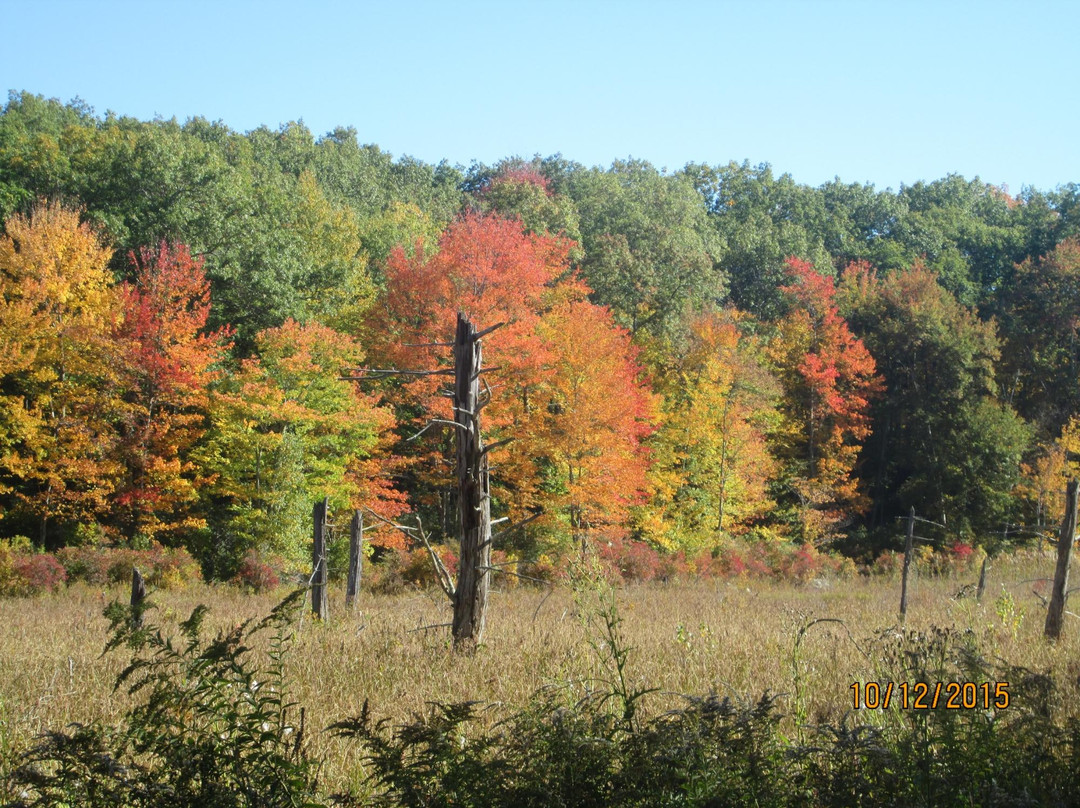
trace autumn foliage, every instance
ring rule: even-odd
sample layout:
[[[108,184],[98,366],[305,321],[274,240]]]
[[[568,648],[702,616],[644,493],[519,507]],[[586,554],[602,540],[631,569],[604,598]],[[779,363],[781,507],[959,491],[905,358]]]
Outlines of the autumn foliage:
[[[0,516],[17,525],[34,525],[39,545],[110,541],[144,548],[156,540],[191,547],[211,572],[232,574],[247,548],[276,551],[287,557],[303,558],[311,499],[328,495],[341,510],[373,504],[392,516],[403,511],[402,495],[388,479],[394,460],[381,457],[395,419],[376,399],[340,377],[345,369],[362,361],[364,354],[354,339],[317,323],[288,322],[256,334],[257,354],[236,364],[230,355],[229,328],[209,329],[211,290],[200,259],[184,245],[164,243],[131,256],[133,280],[116,286],[107,265],[110,255],[74,209],[42,204],[29,216],[10,219],[0,245]]]
[[[85,223],[80,223],[78,211],[54,204],[38,206],[29,216],[13,216],[0,239],[0,372],[4,379],[0,421],[0,486],[15,491],[13,505],[34,516],[40,543],[46,543],[50,519],[65,522],[104,517],[117,483],[119,467],[114,451],[117,437],[112,425],[119,409],[116,347],[108,337],[119,317],[116,294],[107,265],[111,254]]]
[[[345,526],[357,505],[424,529],[452,552],[458,532],[450,403],[445,375],[458,311],[485,329],[482,425],[490,456],[496,550],[547,578],[585,547],[637,558],[732,558],[731,569],[759,563],[743,546],[812,546],[869,561],[903,541],[895,519],[915,507],[936,547],[1016,544],[1059,519],[1064,480],[1074,472],[1080,406],[1080,186],[1014,192],[956,175],[886,190],[836,180],[811,188],[765,165],[690,163],[672,172],[635,158],[589,168],[560,155],[460,166],[392,156],[343,127],[319,137],[300,122],[241,133],[205,119],[140,121],[16,92],[0,113],[0,538],[29,537],[38,552],[68,547],[187,548],[211,576],[233,580],[248,557],[307,565],[312,499],[330,497],[333,521]],[[367,538],[377,560],[416,561],[411,540],[370,517]]]
[[[782,289],[792,300],[790,312],[781,320],[771,352],[787,397],[789,410],[780,449],[788,463],[791,484],[798,497],[798,511],[805,537],[814,541],[830,534],[836,524],[849,514],[862,512],[868,504],[854,471],[861,447],[871,428],[869,404],[884,388],[873,357],[841,316],[835,300],[836,288],[834,280],[817,272],[809,263],[794,258],[787,260],[791,283]]]
[[[522,420],[522,441],[544,479],[543,495],[535,506],[563,514],[573,538],[583,543],[588,529],[625,523],[629,506],[641,500],[646,487],[643,439],[651,432],[655,406],[653,397],[641,382],[642,371],[637,362],[637,352],[624,329],[616,327],[608,310],[585,301],[563,303],[545,315],[538,333],[551,355],[551,374],[534,396],[533,417]]]
[[[626,333],[616,328],[607,310],[584,300],[588,290],[571,272],[568,259],[569,242],[560,237],[525,233],[521,222],[469,213],[447,228],[432,258],[395,251],[386,265],[386,309],[391,337],[382,347],[382,360],[401,368],[433,370],[448,366],[448,343],[458,310],[466,312],[480,329],[504,324],[484,339],[484,365],[499,369],[490,378],[491,399],[483,414],[490,440],[513,439],[513,448],[496,457],[492,484],[503,508],[516,519],[539,511],[564,524],[576,540],[591,526],[620,521],[644,488],[645,459],[639,442],[648,429],[650,397],[640,381],[634,350]],[[431,417],[450,418],[448,399],[439,396],[440,377],[432,375],[402,388],[400,402],[420,404],[417,429]],[[422,477],[431,490],[445,485],[449,464],[442,459],[448,444],[436,437],[428,442],[423,467],[445,473]]]
[[[223,324],[217,300],[236,277],[211,278],[206,259],[184,244],[165,241],[129,253],[124,269],[78,209],[45,202],[8,220],[0,240],[0,536],[33,535],[37,550],[63,548],[68,578],[97,551],[158,554],[186,548],[208,574],[256,587],[273,585],[265,560],[299,571],[309,563],[312,503],[327,497],[337,524],[362,507],[388,520],[419,522],[451,559],[457,534],[449,346],[458,311],[483,330],[482,423],[490,453],[493,515],[508,527],[496,533],[501,562],[552,575],[571,557],[595,551],[619,575],[752,574],[777,567],[803,579],[831,566],[818,555],[847,533],[888,537],[890,514],[902,505],[967,513],[954,522],[968,548],[976,533],[1025,509],[1042,522],[1060,515],[1055,493],[1073,469],[1080,420],[1067,403],[1073,384],[1077,242],[1066,238],[1046,258],[1019,263],[1002,321],[1010,324],[1011,342],[999,340],[997,321],[964,304],[923,262],[881,274],[865,260],[851,263],[837,282],[818,265],[791,256],[771,304],[755,316],[726,304],[721,279],[691,297],[646,249],[647,235],[592,231],[593,255],[569,236],[581,225],[563,180],[550,180],[533,164],[512,164],[476,183],[463,213],[439,220],[397,201],[361,222],[305,168],[297,181],[303,203],[288,235],[301,237],[312,283],[290,317],[261,312],[236,330]],[[426,563],[412,540],[373,516],[366,542],[404,582],[424,579],[412,569]],[[999,390],[993,369],[1002,356],[1014,375],[1010,394],[1038,421],[1040,445],[1031,451],[1031,431]],[[29,555],[19,563],[52,586],[51,563]],[[1041,388],[1062,389],[1061,407],[1042,410]],[[697,273],[673,244],[668,260]],[[1038,305],[1050,294],[1056,303],[1041,317]]]
[[[156,250],[145,249],[131,257],[136,279],[119,287],[121,319],[113,334],[118,348],[121,397],[117,449],[124,471],[118,483],[115,499],[117,521],[125,535],[152,538],[171,529],[183,530],[206,525],[196,510],[200,490],[210,481],[189,456],[204,431],[209,386],[217,378],[229,347],[227,330],[205,333],[210,309],[210,285],[204,273],[202,260],[192,257],[187,246],[161,243]]]
[[[213,478],[204,491],[213,503],[222,540],[229,552],[218,563],[228,570],[228,561],[252,549],[279,554],[301,564],[305,560],[312,502],[328,497],[331,508],[347,514],[364,504],[396,516],[400,499],[368,461],[379,451],[394,420],[392,414],[340,374],[363,360],[363,352],[354,339],[317,323],[302,324],[290,320],[279,327],[265,330],[256,335],[257,355],[241,362],[239,368],[213,390],[209,404],[210,428],[196,456]]]
[[[662,547],[687,549],[715,547],[726,537],[742,535],[775,506],[768,488],[780,471],[768,442],[779,423],[779,384],[761,364],[759,342],[741,333],[738,312],[706,312],[689,323],[685,350],[670,355],[659,370],[657,386],[663,393],[663,412],[660,429],[652,443],[653,508],[645,514],[644,526],[650,538]]]

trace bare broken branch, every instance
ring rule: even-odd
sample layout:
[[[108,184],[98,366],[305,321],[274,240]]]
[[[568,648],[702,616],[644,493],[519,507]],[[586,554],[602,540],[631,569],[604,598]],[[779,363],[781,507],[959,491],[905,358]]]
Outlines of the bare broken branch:
[[[421,377],[443,375],[454,375],[453,369],[444,369],[427,371],[389,368],[390,369],[362,368],[358,368],[353,372],[365,374],[358,376],[339,376],[339,380],[358,381],[362,381],[372,378],[376,378],[380,376],[401,375],[414,376]]]
[[[432,419],[428,424],[423,427],[420,431],[407,439],[407,441],[411,441],[417,439],[431,427],[438,424],[453,426],[459,428],[465,429],[464,425],[455,422],[442,419]]]
[[[416,519],[418,528],[417,532],[421,540],[428,552],[436,569],[437,576],[441,587],[451,601],[451,603],[455,602],[456,594],[456,589],[453,583],[452,578],[440,557],[431,544],[426,533],[423,529],[420,517],[417,514]]]
[[[481,570],[490,571],[513,576],[525,580],[546,585],[550,585],[551,583],[540,578],[519,573],[504,569],[498,566],[490,565],[478,567],[477,569]]]
[[[448,627],[452,626],[452,622],[446,623],[431,624],[408,630],[407,633],[416,633],[416,632]]]
[[[897,521],[903,520],[907,520],[912,518],[916,521],[940,527],[944,529],[948,529],[945,524],[916,516],[913,517],[909,516],[896,516]]]
[[[491,402],[492,398],[491,387],[483,377],[481,380],[483,384],[485,393],[484,397],[480,398],[477,403],[476,408],[478,413]]]
[[[432,559],[440,586],[453,603],[455,596],[455,589],[450,574],[431,544],[428,537],[423,529],[420,517],[416,515],[417,527],[396,524],[382,516],[365,505],[363,509],[378,521],[402,532],[413,539],[419,538],[424,545]]]
[[[483,337],[501,327],[507,324],[505,322],[500,322],[475,333],[473,336],[473,341],[478,340]]]
[[[481,455],[485,455],[492,450],[510,443],[516,439],[511,437],[509,438],[499,440],[485,446],[481,452]]]
[[[491,541],[493,542],[528,524],[543,515],[543,512],[538,512],[531,515],[527,518],[514,524],[499,532],[493,535]]]
[[[410,526],[398,524],[384,517],[368,507],[364,505],[362,509],[371,515],[378,521],[389,527],[393,528],[402,532],[412,538],[414,529]]]

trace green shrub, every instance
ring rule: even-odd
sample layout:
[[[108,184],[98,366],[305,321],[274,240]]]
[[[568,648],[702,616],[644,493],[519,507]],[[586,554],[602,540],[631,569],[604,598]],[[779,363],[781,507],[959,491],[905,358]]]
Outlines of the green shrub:
[[[315,806],[317,764],[305,754],[303,711],[289,701],[283,660],[291,637],[291,624],[303,602],[303,589],[286,599],[258,624],[245,623],[208,641],[202,637],[202,622],[208,609],[200,605],[180,627],[181,639],[166,637],[156,625],[134,628],[132,609],[112,603],[106,611],[113,630],[106,651],[126,645],[134,655],[115,683],[142,698],[115,726],[81,725],[46,733],[21,759],[11,778],[20,797],[11,806],[101,806],[221,808]],[[256,667],[249,646],[255,633],[270,632],[267,668]]]
[[[360,741],[365,746],[371,787],[381,796],[378,804],[413,807],[430,806],[609,808],[748,806],[771,808],[802,806],[942,806],[1070,806],[1080,785],[1080,722],[1053,720],[1060,707],[1051,678],[1019,668],[993,664],[980,656],[971,635],[942,630],[926,632],[890,631],[879,636],[874,647],[884,681],[1009,681],[1016,700],[1001,710],[899,709],[865,711],[832,724],[802,727],[800,742],[781,733],[780,698],[766,694],[754,703],[738,703],[712,695],[686,698],[686,705],[640,723],[631,710],[645,691],[625,691],[625,652],[619,645],[617,615],[600,609],[600,635],[593,638],[607,672],[578,702],[567,703],[552,690],[541,690],[530,705],[490,727],[477,703],[436,705],[401,727],[371,719],[366,703],[361,716],[334,724],[332,731]]]

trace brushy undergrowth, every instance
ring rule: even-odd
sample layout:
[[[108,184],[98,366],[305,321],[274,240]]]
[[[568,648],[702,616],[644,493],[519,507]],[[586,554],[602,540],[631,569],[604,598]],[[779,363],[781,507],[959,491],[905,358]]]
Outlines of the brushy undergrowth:
[[[201,580],[199,565],[184,548],[166,548],[155,542],[145,549],[81,546],[65,547],[53,554],[35,552],[29,540],[23,536],[14,539],[0,540],[0,597],[22,597],[58,591],[68,584],[81,581],[94,586],[105,586],[130,582],[133,568],[138,568],[150,585],[160,589],[182,589],[190,584]]]
[[[334,726],[336,732],[360,739],[368,750],[373,782],[380,795],[369,804],[389,806],[564,806],[568,808],[670,806],[905,806],[1073,806],[1080,779],[1076,766],[1080,728],[1073,722],[1058,728],[1037,705],[993,716],[970,711],[910,712],[885,727],[850,722],[810,727],[804,742],[795,743],[780,732],[779,698],[766,693],[754,704],[740,704],[712,694],[685,698],[685,705],[634,728],[620,723],[595,695],[570,707],[548,696],[490,730],[480,730],[480,709],[474,702],[433,706],[428,714],[398,728],[372,720],[368,712]]]
[[[1080,779],[1080,722],[1056,723],[1057,694],[1051,677],[982,658],[970,633],[941,629],[925,632],[892,629],[873,639],[871,653],[880,663],[883,688],[886,682],[1005,682],[1022,697],[1001,710],[904,709],[900,707],[845,716],[840,722],[800,727],[798,739],[781,732],[782,698],[765,692],[756,702],[742,703],[713,694],[683,697],[683,705],[641,722],[639,706],[651,691],[630,685],[626,671],[629,651],[623,642],[614,597],[605,594],[589,615],[599,674],[584,697],[569,704],[558,690],[543,689],[528,707],[489,727],[477,702],[435,705],[403,726],[372,720],[367,703],[359,717],[333,724],[332,732],[361,741],[367,751],[374,806],[448,806],[557,806],[567,808],[670,806],[784,808],[791,806],[1072,806]]]
[[[143,696],[117,726],[77,725],[45,733],[22,757],[11,776],[14,799],[9,806],[165,806],[213,808],[315,805],[317,765],[303,750],[303,714],[289,701],[283,667],[296,610],[303,601],[303,590],[291,595],[258,624],[243,623],[209,641],[201,636],[206,607],[199,606],[180,626],[180,641],[164,635],[159,627],[142,623],[142,615],[113,602],[105,612],[112,625],[106,651],[125,646],[133,652],[132,662],[119,674],[115,686]],[[252,661],[249,643],[255,634],[269,633],[268,666],[262,669]]]
[[[1062,694],[1052,677],[985,657],[974,633],[953,629],[890,629],[860,642],[879,682],[1008,682],[1011,699],[1007,708],[864,710],[812,723],[799,707],[800,642],[810,622],[798,634],[792,658],[796,693],[745,700],[712,694],[682,697],[671,709],[652,713],[646,702],[671,696],[655,693],[630,675],[631,659],[614,593],[597,577],[580,588],[577,606],[594,661],[590,678],[543,687],[525,704],[512,708],[475,702],[437,703],[406,721],[376,720],[366,701],[359,715],[332,723],[327,732],[358,746],[361,766],[351,793],[330,795],[319,789],[319,764],[304,737],[302,713],[290,700],[285,661],[304,591],[291,595],[262,620],[246,622],[204,639],[205,607],[196,608],[173,639],[155,624],[135,627],[130,610],[113,604],[107,611],[112,631],[106,650],[129,649],[133,658],[115,682],[137,698],[115,726],[75,725],[43,734],[30,749],[10,753],[6,806],[306,806],[323,805],[422,806],[887,806],[1073,806],[1080,783],[1080,721],[1062,718]],[[794,703],[796,733],[784,714]]]

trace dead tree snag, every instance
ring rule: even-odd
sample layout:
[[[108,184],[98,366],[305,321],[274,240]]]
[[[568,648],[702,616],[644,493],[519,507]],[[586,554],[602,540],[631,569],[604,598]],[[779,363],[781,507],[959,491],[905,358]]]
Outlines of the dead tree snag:
[[[481,336],[493,329],[479,333],[464,314],[459,312],[454,345],[454,382],[453,399],[454,417],[458,432],[457,449],[457,478],[459,509],[460,556],[457,583],[454,594],[454,611],[452,629],[455,648],[464,649],[474,648],[483,638],[490,578],[491,533],[489,472],[487,455],[480,428],[480,410],[482,406],[479,381],[482,364]]]

